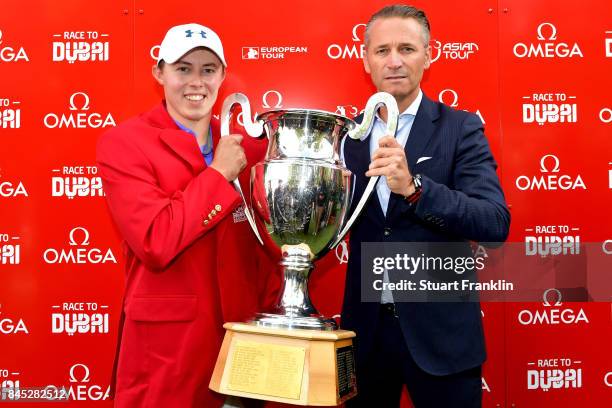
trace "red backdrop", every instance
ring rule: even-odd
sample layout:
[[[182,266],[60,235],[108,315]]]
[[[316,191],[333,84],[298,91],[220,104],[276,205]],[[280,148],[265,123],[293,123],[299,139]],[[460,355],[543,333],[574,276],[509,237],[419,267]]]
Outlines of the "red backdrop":
[[[123,284],[123,266],[119,239],[108,217],[94,161],[96,140],[105,129],[151,107],[162,94],[150,74],[155,48],[171,25],[196,21],[217,30],[224,42],[229,70],[219,101],[233,91],[247,94],[256,113],[276,107],[311,107],[354,116],[374,91],[360,61],[364,24],[385,2],[324,1],[203,3],[189,0],[180,3],[110,0],[104,2],[31,0],[3,0],[0,15],[0,344],[0,384],[25,386],[64,385],[71,389],[71,406],[111,406],[105,395],[109,384]],[[428,97],[480,114],[495,156],[512,217],[510,241],[518,243],[550,237],[595,244],[591,253],[602,273],[610,274],[612,161],[610,137],[612,106],[608,93],[612,86],[612,7],[607,0],[589,0],[579,5],[553,1],[468,0],[459,2],[414,3],[426,9],[432,25],[433,64],[421,84]],[[482,305],[489,357],[483,375],[484,407],[610,406],[612,394],[612,357],[607,348],[612,334],[610,292],[600,286],[594,303],[565,302],[553,288],[545,287],[541,297],[552,300],[532,303],[487,303]],[[310,284],[313,300],[323,314],[336,315],[340,312],[347,252],[343,245],[320,261]],[[534,256],[546,267],[559,268],[564,255],[541,257],[543,249]]]

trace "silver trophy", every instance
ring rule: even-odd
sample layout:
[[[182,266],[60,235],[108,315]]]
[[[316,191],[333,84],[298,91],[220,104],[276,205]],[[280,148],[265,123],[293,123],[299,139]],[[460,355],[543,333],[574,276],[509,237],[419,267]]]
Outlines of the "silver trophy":
[[[266,158],[252,168],[250,188],[250,206],[246,201],[238,180],[233,182],[242,197],[247,218],[259,241],[282,252],[283,280],[280,297],[272,313],[259,313],[251,322],[264,327],[327,330],[337,330],[336,322],[320,315],[310,301],[308,290],[308,280],[313,268],[313,262],[339,243],[350,228],[368,199],[379,177],[372,177],[351,218],[346,222],[347,213],[351,206],[352,183],[350,175],[340,160],[339,152],[341,140],[346,134],[353,139],[362,139],[368,134],[378,108],[384,104],[388,110],[387,134],[395,135],[399,113],[395,99],[388,93],[380,92],[372,96],[367,102],[362,123],[358,125],[350,119],[330,112],[302,109],[281,109],[268,111],[257,116],[257,122],[251,122],[250,104],[246,96],[238,93],[230,95],[224,101],[221,114],[221,136],[229,135],[229,125],[235,105],[241,105],[245,130],[251,137],[261,137],[265,131],[269,141]]]

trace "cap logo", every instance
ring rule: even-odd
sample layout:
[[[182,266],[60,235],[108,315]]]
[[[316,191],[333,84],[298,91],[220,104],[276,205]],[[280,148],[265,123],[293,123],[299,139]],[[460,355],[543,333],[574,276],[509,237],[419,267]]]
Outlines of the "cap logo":
[[[191,30],[187,30],[185,31],[186,35],[186,38],[191,38],[193,36],[194,32]],[[202,30],[198,33],[195,34],[199,34],[203,37],[201,38],[207,38],[206,36],[206,32]]]

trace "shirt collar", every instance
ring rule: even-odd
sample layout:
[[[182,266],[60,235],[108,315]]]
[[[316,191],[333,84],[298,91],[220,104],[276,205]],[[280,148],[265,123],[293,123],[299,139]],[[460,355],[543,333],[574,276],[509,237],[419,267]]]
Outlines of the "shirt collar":
[[[419,93],[415,99],[404,111],[400,113],[398,120],[398,131],[416,115],[421,102],[423,97],[423,93],[421,89],[419,89]],[[377,123],[380,125],[385,123],[379,115],[378,111],[372,124]],[[368,134],[370,133],[372,128],[366,133]]]
[[[194,136],[196,136],[194,131],[180,123],[179,121],[173,119],[176,124],[180,129],[185,131],[189,133]]]
[[[419,89],[419,93],[415,99],[404,111],[400,113],[399,117],[400,119],[408,115],[416,116],[419,107],[422,100],[423,94],[421,89]],[[376,118],[382,121],[382,120],[377,111],[376,116]]]
[[[419,107],[422,100],[423,94],[421,89],[419,89],[419,92],[416,98],[406,110],[400,114],[400,118],[403,115],[411,115],[416,116]]]

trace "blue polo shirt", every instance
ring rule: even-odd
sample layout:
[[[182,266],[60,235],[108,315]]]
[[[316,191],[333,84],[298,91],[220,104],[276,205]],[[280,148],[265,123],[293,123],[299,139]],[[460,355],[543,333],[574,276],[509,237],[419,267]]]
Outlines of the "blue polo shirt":
[[[213,158],[213,144],[212,131],[209,125],[209,133],[210,149],[207,145],[199,146],[205,161],[209,167],[212,162]],[[197,138],[196,134],[190,129],[183,125],[179,122],[175,120],[176,125],[181,129]],[[209,151],[206,153],[207,149]]]

